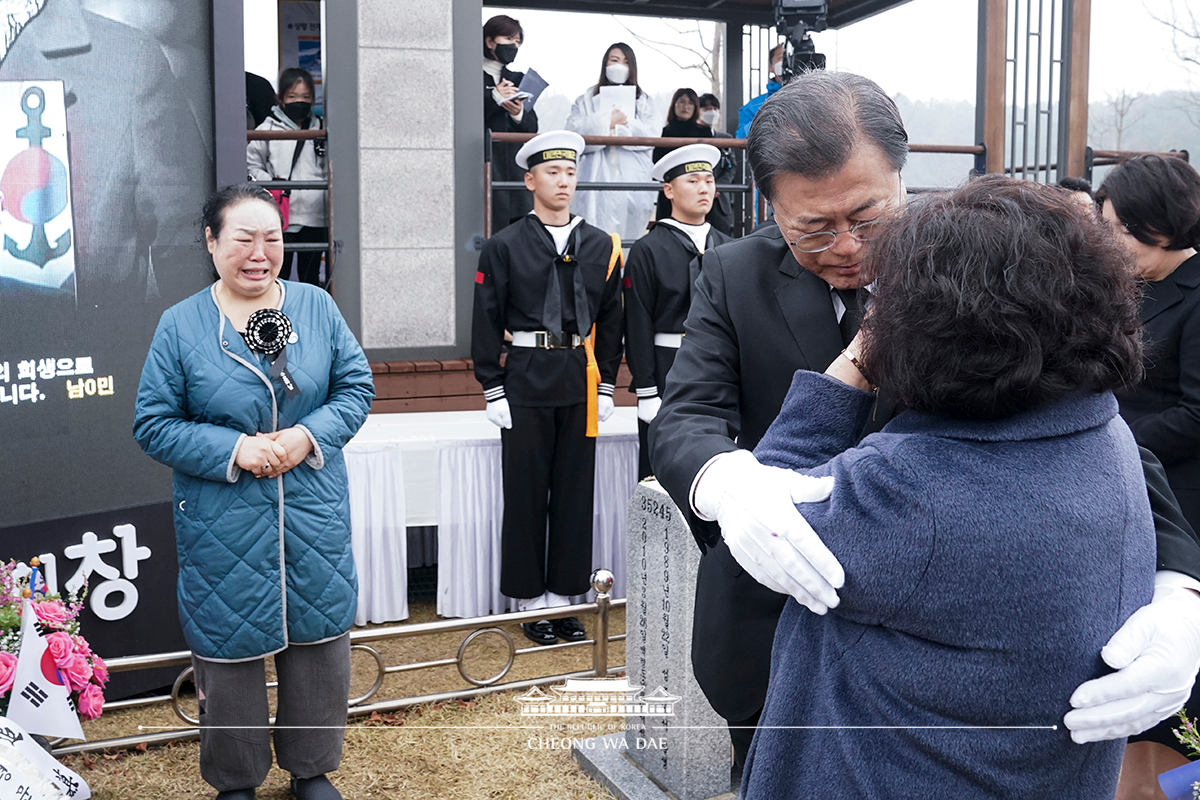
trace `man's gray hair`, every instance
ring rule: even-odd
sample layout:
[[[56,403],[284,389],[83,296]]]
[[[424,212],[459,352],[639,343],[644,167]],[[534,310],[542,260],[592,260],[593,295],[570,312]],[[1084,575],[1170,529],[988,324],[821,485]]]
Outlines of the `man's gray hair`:
[[[756,184],[767,199],[772,199],[774,179],[782,173],[794,173],[813,180],[827,177],[842,169],[858,142],[867,141],[879,147],[891,167],[898,172],[905,166],[908,152],[908,139],[897,105],[875,82],[853,73],[814,70],[799,75],[768,98],[755,117],[748,136],[747,153]]]

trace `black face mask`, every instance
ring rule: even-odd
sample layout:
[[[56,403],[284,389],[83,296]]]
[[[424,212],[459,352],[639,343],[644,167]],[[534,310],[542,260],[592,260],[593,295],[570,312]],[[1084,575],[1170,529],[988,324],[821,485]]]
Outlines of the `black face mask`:
[[[309,119],[311,115],[312,102],[293,102],[282,105],[281,108],[292,121],[299,124]]]
[[[493,49],[496,60],[505,65],[512,63],[516,58],[518,50],[518,45],[514,44],[496,44]]]

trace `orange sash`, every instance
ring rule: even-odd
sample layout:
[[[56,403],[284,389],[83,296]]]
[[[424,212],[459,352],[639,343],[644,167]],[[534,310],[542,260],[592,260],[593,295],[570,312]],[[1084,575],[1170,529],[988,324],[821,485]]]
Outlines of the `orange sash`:
[[[587,401],[587,425],[586,436],[595,439],[598,435],[598,388],[601,376],[594,352],[595,323],[590,332],[583,342],[587,359],[586,367],[588,388]],[[606,284],[621,256],[621,241],[618,234],[612,232],[611,236],[613,247],[606,275]]]

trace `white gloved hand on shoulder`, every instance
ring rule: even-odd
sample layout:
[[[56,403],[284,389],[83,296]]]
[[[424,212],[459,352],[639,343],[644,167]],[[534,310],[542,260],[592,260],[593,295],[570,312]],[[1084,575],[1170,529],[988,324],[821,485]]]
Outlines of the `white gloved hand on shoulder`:
[[[818,615],[838,605],[837,589],[844,585],[844,572],[839,562],[795,507],[797,502],[819,502],[828,498],[833,486],[833,477],[813,478],[791,470],[761,465],[750,451],[736,450],[715,457],[697,481],[693,491],[693,506],[700,518],[718,521],[724,539],[735,559],[753,578],[774,591],[791,596]]]

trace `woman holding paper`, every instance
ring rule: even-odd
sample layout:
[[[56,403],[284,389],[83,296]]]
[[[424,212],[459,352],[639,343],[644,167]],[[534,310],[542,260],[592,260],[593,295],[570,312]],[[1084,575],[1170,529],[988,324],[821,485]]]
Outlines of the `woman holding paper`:
[[[514,71],[508,67],[516,58],[523,39],[523,29],[518,21],[506,15],[496,15],[483,25],[483,70],[485,127],[492,132],[537,133],[538,121],[536,111],[518,94],[526,73]],[[516,191],[492,189],[492,233],[496,232],[533,210],[531,194],[523,189]],[[517,167],[514,160],[520,145],[493,143],[491,167],[493,181],[522,181],[525,171]]]
[[[650,137],[657,135],[653,101],[638,85],[636,57],[631,47],[624,43],[616,43],[609,47],[602,62],[600,80],[576,99],[565,125],[567,129],[585,136],[627,136]],[[653,209],[655,194],[650,191],[576,191],[571,210],[602,230],[616,233],[625,241],[636,239],[644,233]],[[651,147],[588,145],[578,164],[577,178],[579,182],[650,182],[652,169]]]

